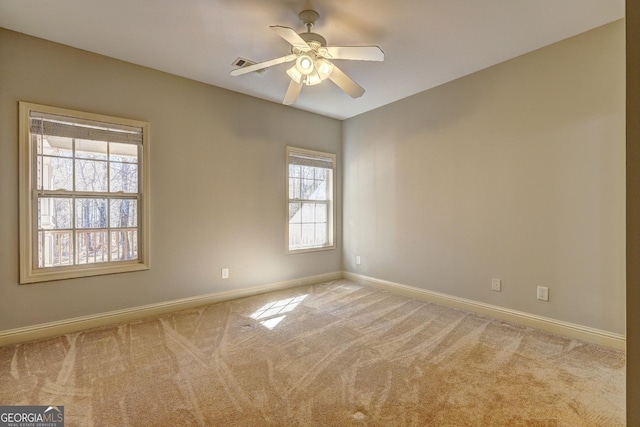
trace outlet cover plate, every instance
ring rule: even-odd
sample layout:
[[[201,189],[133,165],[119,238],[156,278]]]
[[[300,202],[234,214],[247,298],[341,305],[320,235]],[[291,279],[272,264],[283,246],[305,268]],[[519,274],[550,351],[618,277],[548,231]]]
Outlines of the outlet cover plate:
[[[549,287],[539,286],[537,288],[537,299],[540,300],[549,302]]]
[[[491,286],[492,291],[501,292],[501,280],[499,279],[492,279]]]

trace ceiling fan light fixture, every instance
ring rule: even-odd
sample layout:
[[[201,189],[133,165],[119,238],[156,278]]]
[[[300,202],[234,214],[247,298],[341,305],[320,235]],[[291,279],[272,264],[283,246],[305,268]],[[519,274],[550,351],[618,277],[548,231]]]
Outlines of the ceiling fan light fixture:
[[[307,75],[311,73],[314,69],[314,64],[312,58],[308,55],[300,55],[297,60],[296,62],[296,66],[295,66],[299,72],[305,75]]]
[[[330,76],[333,71],[334,67],[330,62],[323,59],[317,59],[314,64],[314,68],[312,72],[308,74],[304,78],[304,85],[311,86],[319,84]]]
[[[319,84],[323,81],[322,80],[317,70],[313,70],[315,71],[307,75],[304,82],[307,86],[311,86]]]
[[[318,59],[320,60],[317,60],[315,65],[319,75],[320,79],[323,81],[328,78],[331,74],[333,70],[333,65],[328,61],[322,59]]]
[[[296,66],[294,65],[286,71],[290,78],[297,83],[300,83],[302,79],[303,75],[303,74],[299,72]]]

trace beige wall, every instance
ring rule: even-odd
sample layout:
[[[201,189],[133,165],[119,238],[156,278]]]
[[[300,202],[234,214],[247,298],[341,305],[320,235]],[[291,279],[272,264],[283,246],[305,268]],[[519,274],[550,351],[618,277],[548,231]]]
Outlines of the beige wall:
[[[285,256],[285,148],[287,144],[336,153],[341,152],[341,122],[60,45],[0,29],[0,258],[0,330],[226,290],[255,286],[341,270],[341,250],[336,250]],[[148,121],[151,126],[151,266],[150,271],[18,286],[18,171],[17,114],[20,100]],[[230,267],[230,280],[220,280],[221,267]],[[341,212],[338,203],[338,226]]]
[[[344,198],[344,266],[347,271],[617,333],[625,331],[625,73],[624,21],[618,21],[343,122]],[[536,301],[537,285],[550,287],[550,302]],[[490,278],[501,278],[503,287],[502,293],[491,292]],[[355,265],[355,255],[361,256],[362,265]]]
[[[640,3],[633,1],[626,1],[627,47],[627,153],[627,286],[627,385],[627,426],[640,426],[640,366],[637,362],[640,358],[640,311],[637,306],[640,299],[640,120],[640,57],[637,50],[640,45]]]

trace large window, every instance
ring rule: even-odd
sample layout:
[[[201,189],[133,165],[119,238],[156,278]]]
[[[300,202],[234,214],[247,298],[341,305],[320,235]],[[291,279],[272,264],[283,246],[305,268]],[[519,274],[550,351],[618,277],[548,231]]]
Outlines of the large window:
[[[147,269],[149,260],[148,233],[148,151],[148,123],[20,102],[20,157],[21,283],[26,283]]]
[[[294,252],[328,249],[334,249],[334,208],[333,197],[334,189],[333,182],[336,158],[334,154],[330,154],[291,147],[287,147],[287,155],[288,177],[287,181],[288,197],[288,203],[287,248],[289,253]]]

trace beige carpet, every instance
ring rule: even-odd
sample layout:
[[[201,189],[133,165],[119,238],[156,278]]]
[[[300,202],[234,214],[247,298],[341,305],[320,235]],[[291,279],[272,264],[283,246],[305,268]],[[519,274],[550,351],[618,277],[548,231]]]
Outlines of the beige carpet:
[[[624,426],[625,353],[415,300],[342,280],[227,302],[120,325],[70,334],[57,338],[0,348],[0,405],[65,405],[66,426],[545,426]]]

